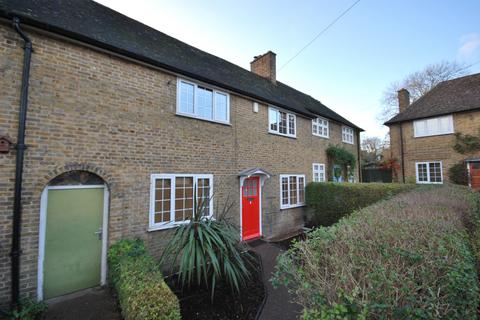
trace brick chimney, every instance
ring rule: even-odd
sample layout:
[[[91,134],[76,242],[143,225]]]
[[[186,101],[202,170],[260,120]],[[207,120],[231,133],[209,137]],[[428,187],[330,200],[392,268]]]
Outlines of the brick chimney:
[[[401,88],[397,93],[399,108],[399,112],[401,113],[407,109],[409,107],[410,103],[410,94],[408,90],[404,88]]]
[[[276,84],[276,54],[271,51],[264,54],[259,56],[255,56],[253,61],[250,64],[251,68],[251,72],[252,72],[265,78],[269,79],[272,83]]]

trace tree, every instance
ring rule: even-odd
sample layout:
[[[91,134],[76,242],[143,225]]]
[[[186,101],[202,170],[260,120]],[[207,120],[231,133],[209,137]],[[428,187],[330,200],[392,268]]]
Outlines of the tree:
[[[402,80],[393,82],[386,88],[381,99],[381,110],[377,118],[383,123],[399,113],[397,97],[397,91],[403,88],[407,89],[410,93],[411,100],[412,102],[418,99],[429,91],[434,87],[441,82],[465,75],[468,73],[468,66],[456,62],[442,61],[442,62],[431,64],[425,67],[423,70],[412,73],[407,76]]]
[[[377,161],[379,156],[382,152],[386,145],[388,146],[387,142],[378,137],[373,136],[371,137],[366,137],[362,139],[361,146],[361,155],[362,163],[365,164],[373,163]]]

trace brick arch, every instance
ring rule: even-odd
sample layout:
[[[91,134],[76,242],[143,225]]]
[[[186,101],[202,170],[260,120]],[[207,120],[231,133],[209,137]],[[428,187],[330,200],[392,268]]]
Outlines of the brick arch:
[[[41,180],[39,187],[43,190],[54,178],[66,172],[78,170],[82,171],[86,171],[97,175],[102,178],[105,183],[110,191],[110,193],[115,186],[114,179],[112,175],[108,173],[105,169],[101,168],[101,167],[91,163],[69,163],[57,166],[48,172]]]

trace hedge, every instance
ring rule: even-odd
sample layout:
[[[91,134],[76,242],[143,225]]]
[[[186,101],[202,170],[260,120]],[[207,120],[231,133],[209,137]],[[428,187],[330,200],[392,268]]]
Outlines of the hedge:
[[[358,209],[362,208],[401,192],[413,189],[416,186],[411,184],[375,183],[338,183],[329,182],[325,183],[311,183],[306,186],[306,203],[308,207],[307,214],[307,221],[310,226],[329,226],[338,221],[343,217]]]
[[[179,302],[177,298],[166,284],[158,264],[147,252],[143,243],[141,240],[121,240],[110,247],[108,254],[109,270],[110,282],[117,292],[120,306],[122,310],[122,314],[125,320],[148,320],[152,319],[171,320],[181,319]]]
[[[303,319],[476,319],[480,297],[475,255],[478,251],[479,203],[478,195],[464,187],[448,186],[431,188],[421,188],[378,203],[358,211],[330,227],[320,227],[309,233],[306,240],[298,242],[278,259],[274,283],[288,285],[299,303],[304,307]]]

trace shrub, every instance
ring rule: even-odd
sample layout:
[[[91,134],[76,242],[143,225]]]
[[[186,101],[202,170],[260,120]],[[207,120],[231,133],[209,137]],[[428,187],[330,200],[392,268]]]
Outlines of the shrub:
[[[165,282],[159,266],[147,252],[142,241],[138,240],[122,240],[111,246],[108,253],[109,271],[110,281],[117,293],[123,316],[126,320],[155,319],[174,320],[181,319],[179,303],[177,298],[171,291]]]
[[[224,281],[237,292],[246,284],[251,275],[247,265],[253,261],[253,257],[249,254],[243,244],[238,241],[239,229],[225,219],[232,205],[227,202],[223,208],[223,212],[216,215],[217,219],[207,218],[204,214],[205,206],[200,204],[193,217],[188,224],[181,225],[176,230],[174,235],[170,240],[161,258],[161,263],[169,261],[174,270],[179,259],[179,280],[183,286],[190,286],[195,283],[210,289],[212,300],[214,296],[215,288],[219,281]]]
[[[13,310],[9,313],[9,318],[13,320],[15,319],[26,320],[33,320],[42,319],[44,314],[48,308],[48,305],[44,302],[38,302],[32,299],[23,299],[19,304],[19,309]]]
[[[332,183],[310,183],[306,188],[306,202],[309,207],[307,211],[307,219],[310,224],[316,226],[320,225],[327,226],[336,222],[341,218],[357,209],[365,207],[382,199],[384,199],[403,191],[410,190],[416,186],[408,184],[356,183]]]
[[[463,185],[468,185],[468,172],[466,164],[462,161],[450,167],[449,172],[449,178],[451,182],[456,184]]]
[[[304,308],[304,319],[476,319],[479,300],[479,288],[474,255],[469,245],[469,238],[464,225],[465,218],[471,217],[472,192],[463,187],[446,186],[434,188],[422,188],[360,210],[330,227],[321,227],[308,234],[306,241],[296,242],[290,250],[279,257],[273,284],[287,284],[295,293],[297,300]]]

